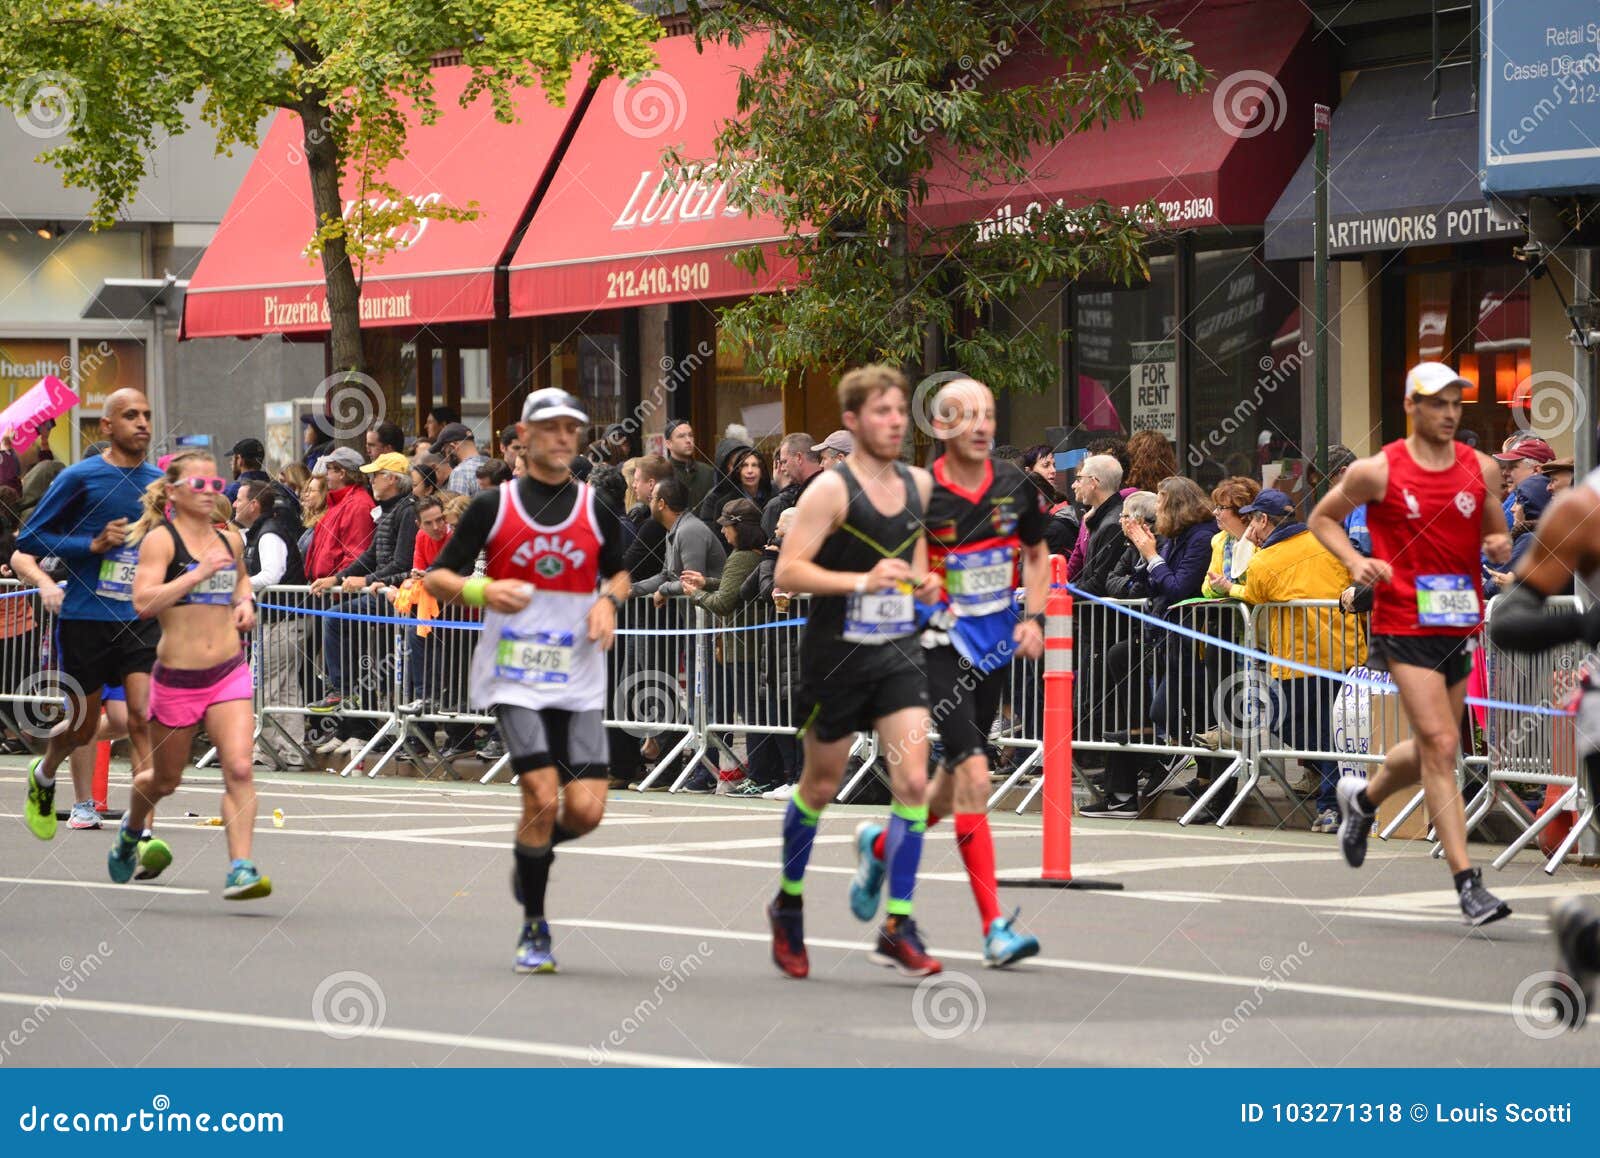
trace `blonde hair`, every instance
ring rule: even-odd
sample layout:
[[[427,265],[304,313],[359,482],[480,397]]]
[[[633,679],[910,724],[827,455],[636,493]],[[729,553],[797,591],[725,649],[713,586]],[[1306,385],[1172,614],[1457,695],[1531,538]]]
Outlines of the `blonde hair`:
[[[300,462],[292,462],[283,467],[279,474],[279,481],[297,494],[302,490],[311,477],[310,471]]]
[[[456,526],[461,516],[470,504],[471,498],[458,492],[441,493],[439,496],[441,500],[447,523],[452,527]]]
[[[186,465],[197,462],[208,462],[215,469],[216,463],[213,456],[203,451],[192,450],[178,453],[168,460],[167,465],[161,476],[149,484],[141,496],[142,512],[139,518],[129,529],[124,541],[127,546],[137,543],[154,528],[166,521],[166,509],[169,499],[167,488],[178,481],[183,475],[183,469]]]
[[[302,508],[302,525],[307,528],[314,528],[321,520],[326,513],[327,505],[326,483],[321,476],[308,478],[300,493]],[[320,499],[314,503],[308,496],[314,494],[320,486]]]
[[[232,502],[222,492],[215,495],[213,507],[212,522],[222,526],[226,526],[232,523],[234,511]]]

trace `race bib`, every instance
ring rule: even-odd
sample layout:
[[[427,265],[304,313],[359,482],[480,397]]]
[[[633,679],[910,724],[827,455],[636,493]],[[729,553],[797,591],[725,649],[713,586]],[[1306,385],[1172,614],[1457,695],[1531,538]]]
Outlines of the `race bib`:
[[[1014,550],[1008,546],[959,554],[953,553],[945,557],[945,587],[954,613],[959,617],[982,616],[1009,609],[1014,601]]]
[[[894,591],[853,594],[847,598],[843,636],[844,641],[857,644],[879,644],[913,635],[916,629],[914,602],[911,591]]]
[[[133,579],[138,564],[138,548],[134,546],[125,546],[108,553],[102,560],[95,592],[100,598],[122,601],[131,601]]]
[[[508,628],[502,631],[496,654],[496,675],[501,678],[532,684],[565,684],[571,679],[575,652],[574,633],[526,632]]]
[[[1423,626],[1454,627],[1475,627],[1481,622],[1481,615],[1478,595],[1471,578],[1463,575],[1423,575],[1417,577],[1416,588],[1418,611],[1418,623]]]
[[[215,572],[193,588],[187,597],[186,602],[213,605],[226,605],[231,603],[236,585],[236,569],[231,566]],[[197,564],[189,563],[186,570],[194,570]]]

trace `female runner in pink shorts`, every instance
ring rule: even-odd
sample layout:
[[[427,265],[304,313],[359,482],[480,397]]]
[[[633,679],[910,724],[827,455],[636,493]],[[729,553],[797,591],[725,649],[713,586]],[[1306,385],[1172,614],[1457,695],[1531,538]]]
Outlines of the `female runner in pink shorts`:
[[[151,680],[149,711],[153,767],[135,778],[130,805],[109,858],[110,877],[118,882],[155,876],[171,862],[171,849],[148,831],[156,803],[176,791],[190,757],[195,729],[203,722],[218,752],[225,783],[222,812],[231,863],[223,896],[234,901],[269,896],[272,884],[249,859],[257,809],[251,760],[254,725],[251,675],[240,635],[255,628],[252,591],[242,564],[242,545],[234,532],[216,529],[212,521],[215,498],[225,486],[210,455],[187,451],[169,459],[162,479],[150,485],[144,496],[145,513],[129,532],[128,541],[139,543],[139,559],[133,582],[133,604],[141,618],[160,617],[162,632]]]

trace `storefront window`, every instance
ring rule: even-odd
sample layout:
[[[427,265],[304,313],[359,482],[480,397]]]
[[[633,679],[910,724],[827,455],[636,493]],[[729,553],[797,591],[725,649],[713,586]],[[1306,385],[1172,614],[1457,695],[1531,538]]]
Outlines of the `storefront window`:
[[[569,391],[582,398],[591,422],[591,430],[585,433],[585,439],[599,438],[608,425],[622,421],[625,409],[624,382],[621,360],[621,339],[618,333],[575,333],[552,347],[550,362],[550,384]]]
[[[79,338],[77,344],[74,387],[80,397],[76,456],[80,458],[87,447],[100,439],[100,416],[106,400],[114,391],[126,387],[144,390],[146,385],[145,344],[136,340]]]
[[[1530,308],[1526,270],[1519,266],[1509,264],[1410,274],[1405,279],[1406,321],[1406,366],[1425,360],[1444,361],[1475,387],[1465,392],[1460,439],[1492,454],[1517,428],[1517,411],[1529,407],[1526,384],[1531,374]]]
[[[1138,429],[1155,429],[1177,442],[1177,388],[1175,368],[1176,293],[1174,256],[1158,255],[1150,259],[1151,281],[1140,286],[1079,291],[1075,296],[1072,329],[1076,347],[1077,376],[1071,407],[1075,445],[1083,445],[1097,436],[1113,434],[1127,435]]]
[[[1197,253],[1189,328],[1193,343],[1186,392],[1188,436],[1185,471],[1208,490],[1224,477],[1243,476],[1294,494],[1305,485],[1306,461],[1301,444],[1301,367],[1310,361],[1311,350],[1301,331],[1301,314],[1293,291],[1295,263],[1266,264],[1257,248]]]
[[[738,424],[745,428],[756,448],[768,456],[769,461],[784,433],[783,391],[766,386],[761,378],[748,369],[746,350],[719,340],[716,357],[716,382],[712,409],[715,438],[706,441],[707,449],[721,439],[730,425]]]
[[[66,339],[45,340],[35,339],[0,339],[0,410],[33,388],[44,376],[53,375],[72,385],[70,341]],[[52,454],[65,461],[72,461],[72,436],[69,422],[57,422],[49,440]],[[98,420],[98,407],[93,416]]]

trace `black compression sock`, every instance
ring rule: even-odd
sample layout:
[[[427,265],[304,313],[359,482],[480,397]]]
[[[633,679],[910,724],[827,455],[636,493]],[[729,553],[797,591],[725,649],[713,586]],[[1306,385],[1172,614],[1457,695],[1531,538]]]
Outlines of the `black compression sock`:
[[[800,911],[803,907],[803,896],[780,891],[777,897],[777,905],[780,910],[791,911]]]
[[[1355,799],[1358,806],[1368,815],[1375,815],[1376,807],[1371,800],[1367,793],[1367,789],[1363,788],[1357,792]]]
[[[1462,888],[1473,880],[1475,870],[1469,868],[1453,874],[1453,879],[1456,890],[1459,892]]]
[[[582,835],[569,829],[558,820],[553,824],[551,847],[576,839]]]
[[[553,854],[550,844],[535,848],[518,843],[514,847],[515,864],[526,918],[531,922],[536,922],[544,917],[545,896]]]
[[[1576,940],[1576,944],[1581,963],[1591,969],[1600,969],[1600,919],[1591,919],[1579,933]]]

